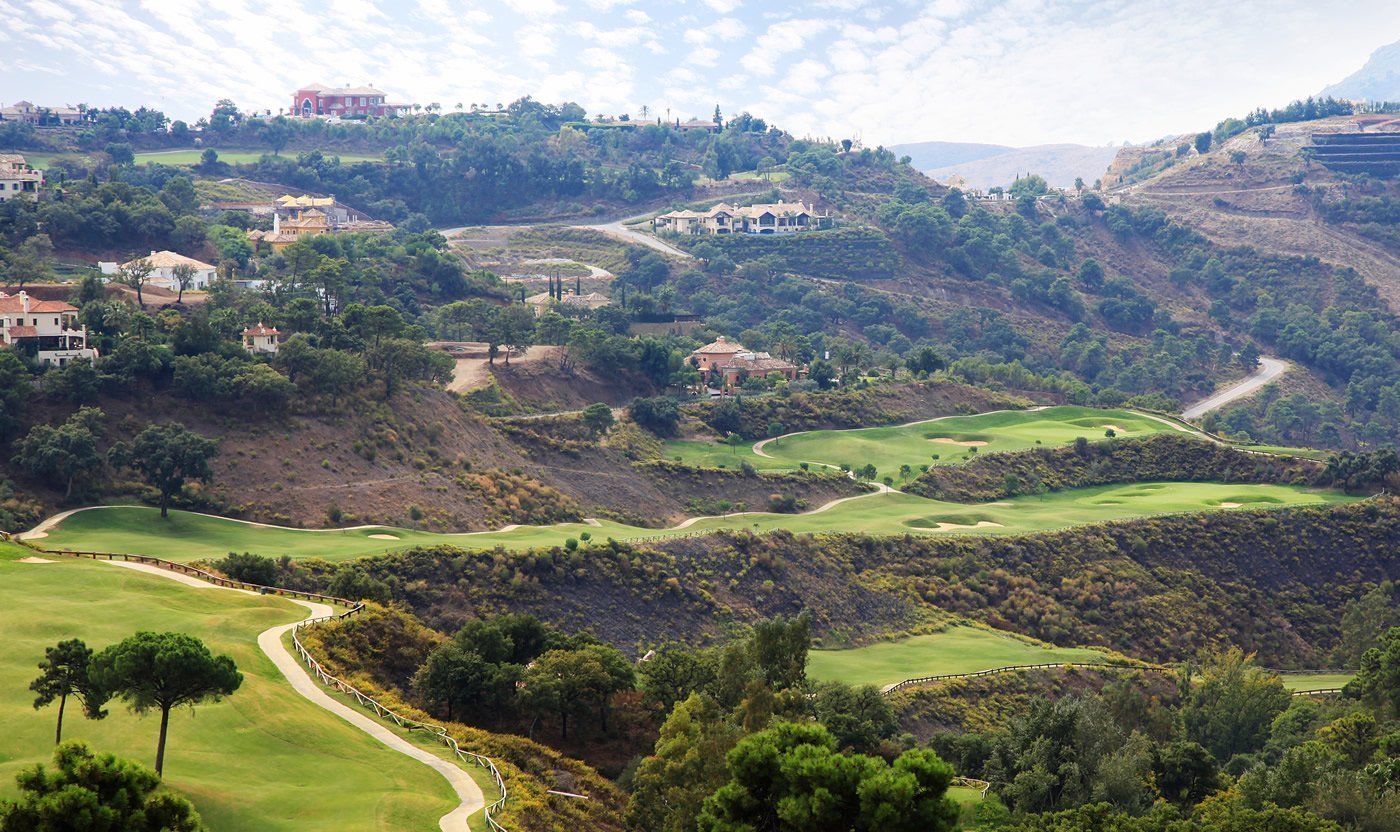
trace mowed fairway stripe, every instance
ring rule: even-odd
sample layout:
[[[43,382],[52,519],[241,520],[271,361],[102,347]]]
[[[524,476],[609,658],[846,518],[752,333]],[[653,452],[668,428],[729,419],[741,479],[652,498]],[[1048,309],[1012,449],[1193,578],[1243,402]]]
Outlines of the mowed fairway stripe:
[[[99,507],[69,515],[35,542],[45,548],[141,554],[182,562],[221,557],[231,551],[256,553],[263,556],[343,560],[417,546],[448,545],[476,551],[502,546],[515,550],[563,545],[587,532],[595,539],[650,540],[722,530],[789,531],[794,533],[933,534],[1017,534],[1167,514],[1351,502],[1360,499],[1331,491],[1276,485],[1167,482],[1104,486],[1061,491],[978,504],[949,503],[897,492],[882,492],[838,500],[803,514],[750,513],[694,518],[669,529],[640,528],[608,520],[540,526],[517,526],[492,532],[434,533],[387,527],[321,531],[259,526],[211,516],[172,511],[168,520],[159,519],[157,509],[145,507]],[[387,542],[375,535],[393,536]]]
[[[330,697],[310,676],[283,644],[282,637],[299,625],[300,621],[268,628],[258,635],[257,644],[297,692],[317,706],[334,714],[390,748],[428,765],[444,777],[452,787],[459,800],[459,805],[439,820],[439,828],[444,832],[461,832],[469,829],[468,818],[485,806],[484,795],[473,779],[463,770],[402,739],[382,724]],[[111,564],[165,577],[195,588],[222,590],[254,595],[248,591],[209,584],[194,577],[162,569],[152,565],[122,561],[106,561]],[[291,602],[308,609],[308,618],[328,617],[334,614],[334,608],[325,604],[288,598]]]
[[[15,775],[25,767],[51,758],[56,708],[34,711],[28,686],[46,647],[75,636],[99,650],[140,630],[186,632],[203,640],[214,652],[233,656],[245,678],[241,689],[222,701],[172,713],[166,779],[172,788],[192,799],[209,828],[234,832],[290,832],[308,829],[335,829],[339,832],[396,832],[401,829],[431,829],[460,802],[439,774],[409,759],[326,712],[296,692],[257,644],[258,633],[301,619],[300,609],[277,597],[241,593],[192,591],[162,572],[159,577],[86,560],[49,557],[35,564],[32,550],[0,542],[0,631],[6,642],[0,660],[0,799],[16,796]],[[157,720],[135,716],[115,702],[106,720],[88,721],[70,703],[64,723],[64,739],[83,740],[94,748],[150,765],[155,754]]]

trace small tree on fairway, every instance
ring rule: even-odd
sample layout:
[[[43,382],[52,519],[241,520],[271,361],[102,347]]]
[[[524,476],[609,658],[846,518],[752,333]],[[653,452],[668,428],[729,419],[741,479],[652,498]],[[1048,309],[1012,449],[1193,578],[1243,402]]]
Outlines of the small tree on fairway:
[[[146,481],[160,492],[161,518],[167,518],[170,497],[181,490],[186,480],[208,481],[212,476],[209,461],[218,451],[216,442],[177,423],[163,425],[150,425],[139,434],[130,446],[120,443],[109,452],[109,461],[116,467],[129,466],[141,474]]]
[[[0,802],[0,828],[8,832],[73,832],[77,830],[110,830],[124,832],[202,832],[206,828],[189,800],[160,788],[160,777],[147,768],[109,754],[95,755],[84,743],[69,742],[55,750],[53,768],[37,765],[24,769],[16,778],[21,794],[15,803]]]
[[[92,684],[89,677],[89,667],[93,652],[80,640],[71,638],[45,650],[45,658],[38,664],[42,674],[31,683],[30,690],[38,694],[33,705],[36,710],[50,704],[57,698],[59,706],[55,738],[55,745],[61,743],[64,712],[67,698],[74,695],[82,702],[85,714],[91,719],[103,719],[108,713],[102,708],[108,698]]]
[[[144,306],[142,291],[155,269],[154,265],[146,257],[118,267],[116,278],[117,282],[124,284],[136,290],[139,308]]]
[[[243,678],[231,657],[213,655],[199,639],[187,634],[142,632],[105,649],[92,659],[89,675],[99,688],[123,699],[139,714],[158,708],[161,714],[155,769],[157,775],[162,776],[168,729],[169,712],[175,707],[219,700],[223,696],[231,694],[241,686]]]

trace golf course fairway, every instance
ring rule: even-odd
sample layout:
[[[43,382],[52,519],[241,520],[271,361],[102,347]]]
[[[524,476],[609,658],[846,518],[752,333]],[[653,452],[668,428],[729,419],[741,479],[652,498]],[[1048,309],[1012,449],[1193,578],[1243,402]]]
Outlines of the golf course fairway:
[[[323,531],[284,528],[176,511],[162,521],[156,509],[145,507],[98,507],[69,514],[33,543],[47,549],[139,554],[183,562],[222,557],[231,552],[249,552],[270,557],[347,559],[420,545],[446,544],[469,549],[523,549],[561,545],[586,533],[596,540],[654,539],[720,530],[789,531],[796,533],[844,532],[874,534],[1016,534],[1153,515],[1226,509],[1265,508],[1347,502],[1359,499],[1336,492],[1291,486],[1168,482],[1105,486],[1026,496],[978,505],[943,502],[901,493],[872,494],[840,501],[826,509],[800,514],[751,513],[699,518],[670,529],[651,529],[607,521],[519,527],[504,531],[449,534],[375,526]]]
[[[1111,430],[1116,438],[1141,438],[1157,433],[1179,430],[1171,424],[1130,410],[1059,406],[1027,411],[1001,411],[968,416],[954,416],[896,426],[842,430],[816,430],[797,433],[761,443],[734,447],[715,442],[680,440],[666,443],[662,454],[691,465],[736,468],[744,461],[760,470],[793,470],[803,463],[855,469],[870,463],[877,468],[877,479],[888,475],[897,483],[906,482],[919,474],[921,465],[959,464],[981,454],[1069,444],[1080,438],[1102,442]],[[909,474],[900,473],[903,465],[909,465]]]
[[[51,762],[57,705],[35,711],[29,686],[46,647],[76,636],[96,651],[142,630],[187,632],[203,640],[217,654],[231,655],[245,678],[240,689],[220,702],[172,712],[166,762],[166,783],[194,802],[208,828],[218,830],[366,830],[437,829],[438,819],[457,804],[447,783],[434,770],[391,749],[298,695],[255,644],[260,631],[303,618],[307,610],[281,598],[186,586],[170,579],[100,562],[61,557],[22,562],[36,552],[0,542],[0,629],[6,641],[0,662],[0,798],[16,797],[15,775],[30,764]],[[89,722],[71,701],[64,717],[64,740],[84,740],[95,750],[153,765],[159,716],[137,717],[120,702],[109,703],[107,719]]]
[[[876,685],[882,687],[915,677],[974,672],[1014,665],[1059,662],[1097,662],[1110,660],[1105,653],[1093,649],[1046,647],[987,630],[965,626],[955,626],[941,632],[876,643],[858,648],[833,650],[815,649],[809,652],[808,675],[818,681],[834,680],[856,685]]]

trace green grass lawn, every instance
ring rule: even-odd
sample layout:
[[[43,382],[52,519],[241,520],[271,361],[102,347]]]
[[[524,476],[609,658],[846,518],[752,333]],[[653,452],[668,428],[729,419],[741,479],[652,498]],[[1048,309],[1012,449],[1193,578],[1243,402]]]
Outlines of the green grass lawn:
[[[1292,691],[1307,691],[1339,689],[1354,678],[1354,674],[1345,673],[1341,674],[1311,673],[1301,674],[1284,674],[1280,676],[1285,686]]]
[[[514,549],[559,545],[586,532],[597,540],[665,537],[723,529],[788,530],[796,533],[855,532],[874,534],[1004,534],[1029,532],[1143,516],[1244,507],[1256,508],[1347,502],[1360,498],[1292,486],[1201,483],[1138,483],[1063,491],[978,505],[942,502],[900,493],[875,494],[843,502],[828,510],[800,515],[759,513],[701,519],[682,529],[649,529],[608,521],[523,527],[509,531],[456,534],[440,534],[384,527],[324,532],[277,528],[172,511],[168,520],[161,520],[156,509],[145,507],[105,507],[72,514],[37,543],[47,548],[143,554],[184,562],[246,551],[272,557],[347,559],[420,544],[447,544],[479,550],[501,546]]]
[[[1050,447],[1071,443],[1080,437],[1095,441],[1107,439],[1105,431],[1112,429],[1117,437],[1138,438],[1177,428],[1133,411],[1063,406],[1034,411],[1010,411],[950,417],[907,425],[849,430],[823,430],[803,432],[765,444],[761,450],[770,460],[753,451],[751,445],[734,449],[718,443],[690,441],[667,442],[662,454],[691,465],[736,467],[744,460],[762,470],[793,470],[802,462],[856,468],[869,464],[876,465],[878,479],[889,475],[899,484],[919,476],[921,465],[959,464],[981,453],[1024,450],[1038,445]],[[901,465],[911,466],[908,475],[901,474]]]
[[[951,673],[968,673],[1012,665],[1054,662],[1092,662],[1108,660],[1103,652],[1091,649],[1044,647],[990,631],[966,626],[956,626],[939,633],[877,643],[858,648],[837,650],[812,650],[809,654],[808,673],[813,679],[842,681],[852,684],[871,684],[883,687],[910,678]]]
[[[296,694],[256,646],[256,635],[267,628],[302,618],[306,610],[285,600],[214,589],[194,589],[164,578],[104,563],[64,558],[41,564],[19,563],[34,551],[0,543],[0,630],[6,638],[0,659],[0,798],[16,795],[15,774],[26,765],[51,759],[56,706],[35,712],[28,687],[46,646],[76,636],[97,650],[140,630],[188,632],[204,640],[216,652],[233,656],[245,678],[241,689],[221,703],[172,713],[165,780],[195,803],[209,828],[221,830],[388,830],[437,828],[437,819],[456,805],[450,787],[436,772],[386,747]],[[86,721],[70,702],[65,721],[65,739],[82,739],[97,749],[152,765],[156,745],[157,716],[136,717],[116,702],[103,722]]]

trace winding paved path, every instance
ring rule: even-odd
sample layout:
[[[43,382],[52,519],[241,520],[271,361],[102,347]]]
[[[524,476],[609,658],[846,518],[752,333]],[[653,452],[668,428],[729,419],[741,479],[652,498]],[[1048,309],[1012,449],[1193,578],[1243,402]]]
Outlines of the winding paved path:
[[[310,677],[297,659],[283,644],[283,636],[301,622],[294,622],[270,628],[258,635],[258,645],[298,693],[319,707],[339,717],[394,750],[419,761],[439,772],[452,787],[458,800],[458,806],[439,820],[440,832],[465,832],[469,829],[468,818],[484,808],[486,804],[482,791],[473,779],[462,769],[407,741],[382,724],[334,699]],[[254,594],[246,591],[213,585],[191,576],[169,571],[148,564],[120,561],[106,561],[113,565],[157,575],[200,589],[217,589]],[[335,612],[328,604],[286,598],[310,611],[308,618],[328,617]]]
[[[1198,402],[1186,408],[1181,416],[1186,419],[1195,419],[1232,401],[1248,395],[1277,378],[1292,366],[1289,362],[1274,358],[1260,357],[1260,366],[1255,372],[1240,382],[1212,396]]]

